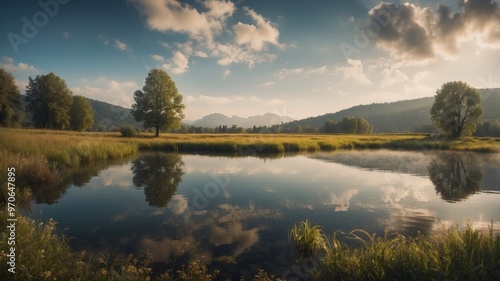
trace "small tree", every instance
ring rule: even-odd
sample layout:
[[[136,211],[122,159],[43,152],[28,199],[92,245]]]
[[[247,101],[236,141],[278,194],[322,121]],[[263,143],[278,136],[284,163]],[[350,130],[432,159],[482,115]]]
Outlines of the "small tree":
[[[73,99],[73,103],[71,109],[70,115],[70,119],[71,129],[77,131],[81,131],[86,130],[92,127],[94,121],[92,108],[89,102],[85,97],[79,96],[75,96]]]
[[[443,131],[453,137],[469,136],[475,131],[476,127],[481,121],[483,111],[481,105],[481,100],[479,92],[465,83],[460,81],[444,83],[441,88],[437,90],[434,103],[430,111],[432,120],[435,126]]]
[[[72,93],[66,85],[65,81],[53,73],[49,73],[48,75],[37,75],[35,79],[29,78],[29,83],[26,92],[26,97],[28,104],[28,109],[32,112],[33,116],[32,118],[34,123],[37,128],[56,129],[65,129],[69,127],[70,123],[70,111],[72,104]]]
[[[184,117],[183,111],[185,107],[182,103],[183,96],[179,94],[175,84],[167,73],[159,69],[154,69],[149,72],[142,90],[138,90],[134,92],[134,98],[135,102],[132,106],[131,112],[137,121],[144,121],[144,128],[155,128],[156,132],[155,136],[158,137],[160,129],[175,129],[180,127],[181,121]]]
[[[12,75],[0,68],[0,126],[12,127],[16,127],[21,126],[23,117],[23,105],[22,97],[18,88]]]

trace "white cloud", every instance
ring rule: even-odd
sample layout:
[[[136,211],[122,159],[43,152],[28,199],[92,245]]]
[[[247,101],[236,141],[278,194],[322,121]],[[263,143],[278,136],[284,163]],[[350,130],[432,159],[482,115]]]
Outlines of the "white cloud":
[[[155,55],[151,55],[151,58],[156,61],[159,62],[164,62],[165,60],[163,56],[154,54]]]
[[[225,97],[218,97],[210,96],[200,95],[196,97],[192,96],[187,96],[186,98],[186,102],[192,102],[190,103],[197,102],[205,103],[209,104],[214,105],[226,104],[230,102],[230,99]]]
[[[175,215],[179,215],[183,213],[188,209],[188,200],[183,195],[179,195],[175,194],[177,195],[173,195],[167,206],[167,208],[171,210]]]
[[[175,74],[181,74],[187,71],[189,62],[187,57],[182,53],[180,51],[176,51],[170,63],[166,64],[163,64],[162,67],[168,71],[170,71]]]
[[[223,74],[223,80],[225,80],[230,74],[231,73],[230,70],[226,69]]]
[[[417,94],[427,93],[431,94],[436,90],[432,87],[430,87],[428,83],[423,82],[426,78],[430,76],[430,72],[428,71],[420,71],[422,72],[417,72],[413,74],[412,78],[407,81],[404,82],[406,82],[404,86],[404,93],[408,96],[416,93]]]
[[[191,56],[206,58],[215,58],[220,66],[228,66],[232,64],[245,64],[250,68],[259,63],[274,61],[275,55],[265,52],[267,43],[281,48],[285,45],[278,43],[279,31],[271,22],[255,11],[245,8],[246,14],[253,22],[253,24],[247,24],[240,22],[233,26],[233,33],[228,36],[221,31],[230,29],[227,25],[227,19],[233,15],[236,10],[235,4],[228,0],[211,0],[202,2],[206,10],[197,9],[191,5],[174,0],[128,0],[137,6],[146,19],[147,26],[151,29],[163,32],[174,32],[188,35],[188,39],[185,43],[170,44],[160,41],[161,45],[176,52],[181,52],[188,61]],[[187,70],[187,63],[182,62],[186,67],[179,67],[170,63],[165,66],[178,72],[182,72]],[[180,55],[176,55],[179,63],[181,59]]]
[[[326,66],[323,66],[319,67],[308,67],[288,68],[284,68],[275,73],[275,76],[279,78],[281,80],[286,78],[290,76],[299,75],[303,75],[306,77],[310,77],[314,75],[321,75],[326,73],[327,72],[327,68]]]
[[[194,51],[194,56],[203,58],[207,58],[208,56],[208,54],[204,51],[196,51],[195,53]]]
[[[285,68],[283,69],[282,69],[275,74],[279,79],[284,79],[289,76],[291,75],[295,75],[300,74],[304,72],[304,68]]]
[[[208,15],[214,18],[226,18],[232,15],[236,9],[234,3],[230,1],[210,0],[209,1],[205,1],[204,5],[208,10]]]
[[[116,47],[121,50],[124,51],[129,51],[129,49],[127,45],[128,44],[126,44],[122,42],[117,39],[115,39],[115,47]]]
[[[225,97],[217,97],[201,95],[198,98],[199,101],[209,103],[207,104],[212,104],[217,105],[226,104],[230,102],[230,99]]]
[[[337,194],[333,192],[330,192],[329,201],[327,201],[327,205],[331,205],[335,207],[335,212],[348,211],[350,205],[350,201],[355,195],[359,193],[359,192],[360,191],[356,190],[349,189],[344,191],[340,194]]]
[[[340,65],[336,66],[334,70],[334,74],[338,74],[342,75],[343,79],[346,80],[353,80],[360,83],[365,84],[373,84],[364,72],[363,68],[363,64],[361,60],[356,60],[348,59],[347,65]]]
[[[265,62],[265,61],[269,62],[274,60],[276,56],[269,54],[257,54],[251,51],[246,50],[238,46],[229,44],[218,44],[216,49],[212,51],[211,55],[219,58],[217,62],[219,65],[226,66],[233,64],[240,63],[244,63],[248,65],[251,69],[255,64]]]
[[[269,82],[265,82],[259,85],[259,87],[269,87],[274,85],[277,83],[274,81],[267,81]]]
[[[69,38],[69,32],[66,31],[62,33],[63,38],[66,40]]]
[[[280,46],[278,41],[279,35],[279,31],[268,21],[262,16],[258,14],[254,11],[250,9],[245,7],[245,10],[250,17],[252,18],[256,25],[251,24],[247,24],[239,22],[233,26],[233,30],[235,34],[235,40],[237,44],[242,45],[248,45],[252,49],[257,51],[262,50],[266,43],[268,43],[276,46]]]
[[[384,68],[382,72],[383,77],[384,77],[381,83],[381,86],[384,87],[392,86],[398,84],[409,81],[410,80],[400,69],[388,68]]]
[[[221,1],[206,1],[204,4],[208,11],[204,12],[200,12],[196,9],[188,5],[175,0],[129,0],[137,5],[139,9],[146,17],[147,24],[150,29],[165,32],[170,31],[187,34],[200,41],[205,40],[212,41],[213,35],[219,33],[222,29],[227,18],[232,15],[235,10],[234,4],[230,1],[223,0]]]
[[[81,95],[93,99],[110,103],[128,108],[130,108],[133,103],[133,92],[138,89],[138,84],[134,81],[118,81],[105,77],[101,77],[90,82],[88,79],[83,79],[81,85],[70,87],[74,95]]]
[[[15,63],[14,59],[6,56],[3,56],[1,61],[0,64],[0,68],[1,68],[8,72],[31,72],[35,73],[38,72],[38,68],[37,70],[33,65],[31,65],[24,63]]]

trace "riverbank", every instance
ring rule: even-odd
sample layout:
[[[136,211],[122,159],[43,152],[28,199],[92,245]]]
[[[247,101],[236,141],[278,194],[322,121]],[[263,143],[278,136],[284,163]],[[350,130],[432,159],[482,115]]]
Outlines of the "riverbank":
[[[0,128],[0,144],[2,148],[14,153],[34,154],[43,155],[50,161],[56,161],[66,165],[70,165],[104,159],[119,157],[141,150],[156,150],[186,152],[232,153],[244,156],[252,154],[295,152],[328,151],[346,149],[385,149],[408,150],[443,150],[489,152],[500,152],[500,138],[477,138],[473,137],[453,139],[425,134],[383,134],[365,135],[297,134],[164,134],[154,139],[153,134],[143,133],[135,137],[126,138],[117,133],[80,132],[23,129],[12,129]]]
[[[294,153],[359,149],[426,150],[441,150],[470,151],[491,153],[500,151],[500,138],[471,138],[449,139],[428,135],[356,135],[256,134],[163,134],[158,138],[154,138],[152,134],[141,134],[135,137],[129,138],[122,137],[119,133],[84,133],[64,131],[0,128],[0,148],[1,170],[14,166],[19,173],[20,184],[28,186],[32,183],[42,183],[55,181],[62,170],[83,164],[122,158],[135,154],[139,151],[150,150],[187,153],[224,154],[235,156],[260,156],[279,155],[285,153]],[[0,175],[0,180],[4,181],[4,175]]]

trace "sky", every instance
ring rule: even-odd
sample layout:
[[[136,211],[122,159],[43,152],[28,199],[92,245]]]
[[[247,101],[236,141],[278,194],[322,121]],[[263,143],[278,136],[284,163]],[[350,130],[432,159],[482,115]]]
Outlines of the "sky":
[[[443,83],[460,80],[478,88],[500,88],[500,2],[487,0],[460,0],[383,2],[368,0],[335,1],[317,0],[200,0],[196,1],[178,0],[45,0],[35,1],[21,0],[0,2],[0,67],[13,74],[23,94],[29,79],[52,72],[64,79],[74,94],[126,107],[133,105],[133,92],[142,88],[148,72],[155,68],[164,69],[172,78],[184,100],[186,120],[195,120],[214,112],[243,117],[272,113],[299,119],[331,113],[357,105],[412,99],[432,96]]]

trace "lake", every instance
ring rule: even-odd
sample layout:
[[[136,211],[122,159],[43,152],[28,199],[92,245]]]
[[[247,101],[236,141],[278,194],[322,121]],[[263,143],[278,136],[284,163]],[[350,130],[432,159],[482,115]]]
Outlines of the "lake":
[[[192,260],[199,260],[226,273],[221,276],[238,280],[241,275],[252,276],[261,268],[279,277],[285,277],[293,264],[293,248],[289,245],[288,233],[295,223],[308,219],[314,224],[320,224],[328,236],[338,230],[346,232],[359,228],[381,236],[386,229],[410,236],[429,233],[454,224],[462,225],[468,221],[475,227],[487,229],[493,219],[495,232],[500,229],[500,155],[462,152],[410,152],[379,150],[375,151],[346,151],[270,157],[235,157],[158,153],[151,152],[138,154],[135,158],[109,163],[97,163],[69,173],[58,186],[35,191],[29,215],[38,220],[53,218],[68,237],[73,248],[97,255],[138,255],[147,250],[154,254],[155,270],[187,263]],[[234,258],[235,264],[227,262],[229,256]]]

